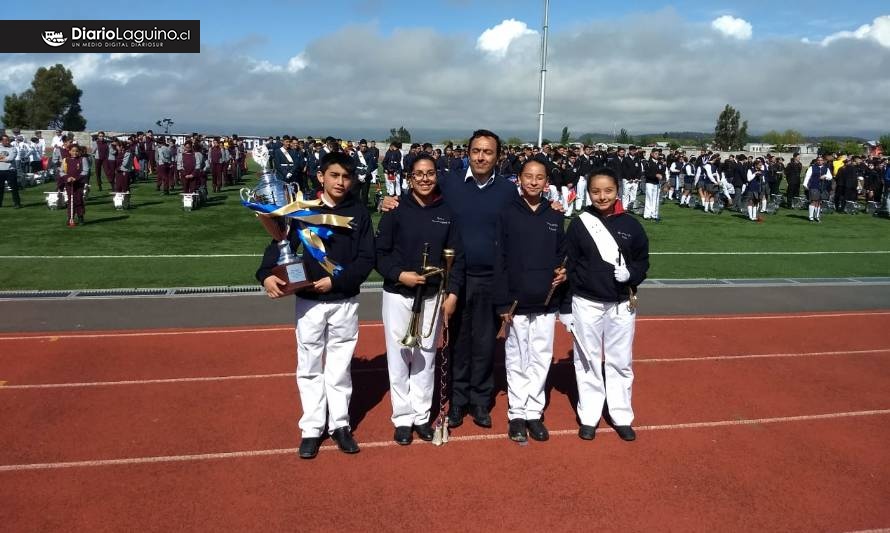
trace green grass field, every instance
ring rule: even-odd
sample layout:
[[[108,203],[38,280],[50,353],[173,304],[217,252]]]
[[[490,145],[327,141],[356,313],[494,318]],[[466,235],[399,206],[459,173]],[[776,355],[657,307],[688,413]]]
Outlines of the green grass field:
[[[179,195],[163,196],[156,192],[153,183],[137,183],[132,190],[132,208],[127,211],[114,211],[108,191],[100,192],[94,188],[87,204],[86,225],[67,229],[65,212],[46,209],[43,192],[54,188],[53,184],[22,190],[24,209],[12,210],[8,191],[0,214],[0,289],[57,289],[249,285],[255,283],[253,276],[268,237],[250,212],[239,205],[238,187],[229,187],[219,194],[211,194],[209,205],[191,212],[183,212]],[[864,215],[826,215],[818,226],[806,221],[806,211],[783,210],[757,225],[732,212],[714,215],[668,205],[662,206],[662,223],[646,222],[652,255],[650,278],[708,278],[853,277],[890,276],[890,220]],[[745,255],[750,252],[886,252],[878,253],[794,255]],[[691,252],[720,252],[734,255],[685,255]],[[234,257],[186,257],[182,256],[225,256]]]

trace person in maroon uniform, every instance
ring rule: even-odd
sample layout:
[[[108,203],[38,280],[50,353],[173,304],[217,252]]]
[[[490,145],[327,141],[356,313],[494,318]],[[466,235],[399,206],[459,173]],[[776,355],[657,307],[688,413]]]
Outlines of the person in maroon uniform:
[[[182,180],[184,193],[196,193],[204,178],[202,170],[204,161],[203,154],[194,151],[192,141],[186,141],[183,146],[182,152],[177,156],[177,166]]]
[[[215,193],[222,191],[224,180],[227,185],[232,185],[231,181],[226,175],[226,168],[230,159],[230,153],[226,148],[221,145],[219,137],[213,138],[211,147],[208,154],[208,161],[209,167],[212,177],[212,191]]]
[[[145,151],[144,152],[147,159],[148,167],[145,171],[145,175],[148,175],[149,171],[156,172],[156,144],[154,139],[152,130],[147,130],[144,140]]]
[[[103,162],[103,170],[109,183],[110,188],[114,191],[116,177],[118,160],[122,156],[121,149],[121,142],[114,140],[107,143],[107,149],[106,158]]]
[[[81,154],[81,148],[74,144],[68,151],[68,155],[62,161],[59,176],[57,183],[59,189],[67,191],[69,204],[67,208],[69,226],[73,225],[72,221],[77,225],[83,224],[85,212],[84,195],[84,186],[89,182],[89,159]]]
[[[104,170],[110,182],[114,176],[108,172],[106,165],[109,155],[109,143],[105,136],[104,131],[99,131],[93,143],[92,152],[94,159],[94,163],[97,183],[100,191],[102,190],[102,174]]]
[[[117,158],[113,161],[115,164],[114,171],[111,175],[113,176],[112,187],[114,193],[130,191],[130,177],[134,169],[134,160],[135,156],[133,146],[116,140],[111,143],[111,150],[117,154]]]

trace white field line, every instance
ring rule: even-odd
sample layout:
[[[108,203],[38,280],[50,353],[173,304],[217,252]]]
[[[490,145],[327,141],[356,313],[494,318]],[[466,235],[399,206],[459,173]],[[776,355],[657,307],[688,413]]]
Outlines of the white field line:
[[[185,455],[153,456],[129,458],[64,462],[0,465],[0,472],[7,472],[112,466],[186,462],[267,456],[296,455],[298,448],[258,450]],[[752,419],[741,419],[642,426],[636,427],[637,431],[656,431],[761,425],[858,417],[890,415],[890,409],[828,413],[822,414]],[[502,433],[483,434],[463,436],[451,436],[449,443],[507,440]],[[392,441],[360,442],[361,448],[386,448],[399,446]],[[558,437],[577,435],[577,429],[550,431],[551,436]],[[333,444],[320,447],[321,451],[333,451],[337,449]],[[418,444],[425,445],[430,444],[422,441],[414,441]],[[598,432],[603,435],[605,429]]]
[[[295,371],[277,373],[195,377],[167,378],[136,380],[36,384],[4,385],[5,382],[0,381],[0,392],[7,390],[19,390],[85,388],[111,386],[142,385],[233,381],[288,378],[295,379]],[[877,349],[791,353],[750,354],[719,356],[686,357],[668,358],[639,358],[634,360],[635,364],[685,362],[742,360],[784,358],[797,358],[827,356],[851,356],[885,354],[890,353],[890,348]],[[388,371],[385,366],[372,368],[358,369],[352,369],[352,374],[382,373]],[[568,366],[573,364],[571,360],[564,360],[555,364],[561,366]],[[500,369],[504,365],[495,365]]]
[[[176,258],[249,258],[262,257],[262,254],[129,254],[125,255],[0,255],[0,259],[6,260],[27,259],[31,260],[38,259],[148,259],[159,258],[163,259]],[[750,251],[716,252],[698,251],[650,252],[650,255],[681,256],[716,256],[781,255],[847,255],[890,254],[890,250],[874,250],[840,251],[833,250],[829,251]]]
[[[294,326],[274,326],[270,327],[220,329],[192,329],[181,331],[155,331],[87,333],[80,334],[76,333],[62,332],[58,334],[44,334],[0,336],[0,341],[35,340],[50,340],[54,341],[70,339],[120,338],[135,337],[152,337],[198,335],[214,335],[230,333],[256,333],[294,331]],[[890,311],[869,311],[863,312],[813,313],[764,315],[691,316],[645,317],[636,318],[638,323],[661,322],[742,321],[749,320],[793,320],[807,318],[817,319],[822,318],[865,317],[886,316],[890,315]],[[382,322],[362,322],[358,325],[363,328],[374,328],[383,326]]]

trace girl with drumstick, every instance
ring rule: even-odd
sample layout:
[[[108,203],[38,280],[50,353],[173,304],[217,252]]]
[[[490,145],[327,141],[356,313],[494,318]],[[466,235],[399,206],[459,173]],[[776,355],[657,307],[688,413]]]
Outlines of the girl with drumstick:
[[[574,336],[575,371],[579,394],[577,414],[580,421],[579,438],[592,440],[605,403],[611,423],[621,439],[631,441],[636,438],[632,426],[634,415],[631,405],[631,393],[633,381],[632,352],[636,314],[636,288],[646,277],[649,266],[648,237],[637,219],[625,213],[618,199],[618,181],[614,170],[603,168],[594,171],[588,184],[588,192],[593,204],[569,225],[566,236],[566,246],[568,258],[567,270],[571,293],[571,315],[560,315],[560,319]]]
[[[376,237],[377,270],[384,278],[382,310],[393,413],[391,419],[395,427],[394,441],[401,445],[410,445],[414,431],[423,441],[433,440],[434,431],[430,423],[430,416],[434,384],[436,347],[442,320],[447,321],[454,312],[463,281],[464,259],[452,212],[443,202],[438,186],[435,160],[428,154],[420,153],[407,171],[410,188],[402,195],[398,209],[385,212],[379,224]],[[435,306],[441,275],[425,277],[423,271],[424,254],[428,261],[426,266],[443,267],[443,249],[455,250],[455,259],[441,299],[442,314]],[[416,346],[407,346],[413,305],[417,297],[423,298]]]

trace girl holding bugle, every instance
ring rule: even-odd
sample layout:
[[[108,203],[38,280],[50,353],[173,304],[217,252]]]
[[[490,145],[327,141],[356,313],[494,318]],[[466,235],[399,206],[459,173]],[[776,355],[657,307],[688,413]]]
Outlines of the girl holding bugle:
[[[434,433],[430,418],[434,385],[436,348],[443,319],[446,323],[455,310],[464,277],[464,258],[452,211],[444,204],[437,183],[437,171],[432,157],[422,152],[407,171],[410,187],[402,196],[398,209],[385,212],[379,224],[376,237],[377,270],[384,278],[382,310],[393,413],[391,419],[395,428],[394,441],[401,445],[411,444],[414,431],[423,440],[432,441]],[[423,269],[443,268],[445,264],[444,249],[454,250],[454,260],[448,279],[444,281],[444,294],[437,298],[442,273],[430,275]],[[412,315],[417,300],[419,316]],[[408,326],[418,320],[415,332]],[[441,301],[441,312],[436,307],[436,301]]]
[[[548,188],[547,168],[538,160],[528,160],[522,165],[519,175],[520,194],[500,215],[496,232],[494,278],[494,304],[506,327],[505,359],[508,390],[508,436],[512,441],[525,442],[528,436],[538,441],[548,440],[549,434],[542,420],[545,403],[545,383],[553,355],[553,338],[557,311],[565,296],[559,286],[566,280],[563,214],[551,208],[550,202],[541,197]]]

